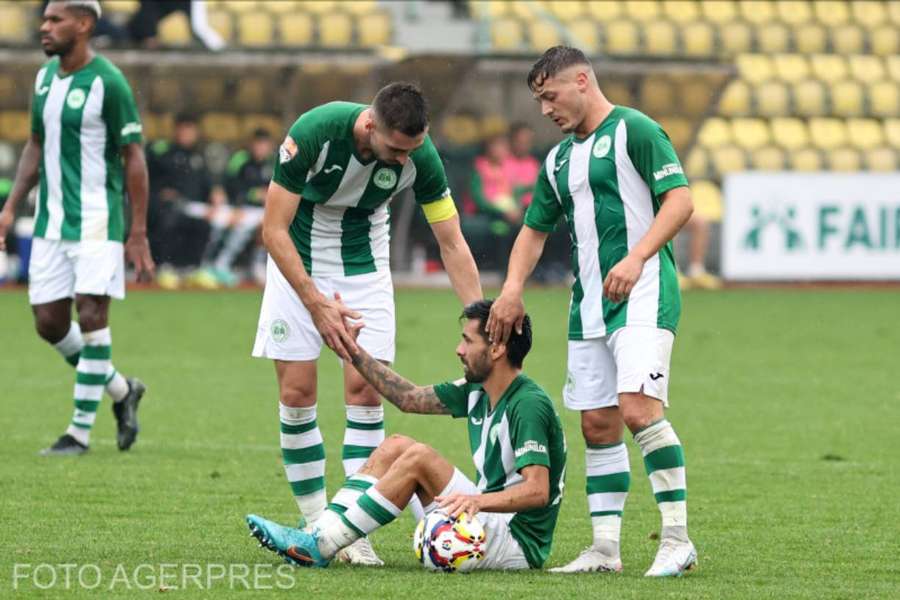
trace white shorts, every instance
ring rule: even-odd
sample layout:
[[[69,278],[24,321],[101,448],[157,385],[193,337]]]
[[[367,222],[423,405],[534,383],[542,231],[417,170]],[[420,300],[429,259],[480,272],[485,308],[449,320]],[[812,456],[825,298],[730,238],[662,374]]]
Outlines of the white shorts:
[[[125,294],[124,248],[122,242],[98,240],[74,241],[33,238],[29,267],[29,300],[32,305],[44,304],[76,295],[95,295],[123,299]]]
[[[476,517],[485,529],[486,539],[485,558],[477,563],[476,569],[485,570],[517,570],[530,568],[526,558],[518,542],[510,533],[509,523],[516,513],[498,513],[480,512]],[[473,495],[481,493],[476,484],[467,478],[459,469],[455,467],[453,477],[440,495],[444,496],[454,493]],[[428,513],[437,507],[436,502],[425,508]]]
[[[324,342],[314,324],[311,316],[295,291],[284,277],[270,255],[267,264],[266,281],[252,356],[289,361],[309,361],[318,359]],[[390,271],[350,276],[312,277],[316,288],[327,297],[333,298],[335,292],[340,293],[343,303],[350,308],[361,313],[365,326],[360,333],[357,343],[376,359],[393,363],[395,352],[395,313],[392,281]]]
[[[674,334],[668,330],[649,327],[622,327],[609,336],[586,340],[568,341],[568,373],[563,392],[564,402],[567,408],[581,411],[618,406],[618,394],[641,392],[662,402],[664,406],[668,407],[667,392]]]

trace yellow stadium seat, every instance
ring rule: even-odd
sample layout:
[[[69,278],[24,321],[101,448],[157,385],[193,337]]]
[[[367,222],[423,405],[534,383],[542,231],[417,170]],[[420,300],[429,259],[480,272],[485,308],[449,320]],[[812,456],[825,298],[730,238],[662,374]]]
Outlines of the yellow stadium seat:
[[[473,17],[487,19],[493,19],[509,15],[508,8],[508,3],[502,0],[474,0],[468,3],[472,10]]]
[[[162,139],[171,139],[174,131],[174,119],[172,113],[143,113],[142,118],[143,134],[145,139],[149,141],[154,141]]]
[[[720,176],[736,172],[747,171],[747,159],[746,152],[742,149],[735,146],[725,146],[712,153],[712,159],[715,170]]]
[[[768,144],[771,140],[771,135],[767,122],[761,119],[751,118],[737,118],[732,120],[731,127],[734,142],[741,147],[746,149],[753,150]]]
[[[813,118],[809,120],[810,141],[815,147],[827,150],[838,148],[847,144],[847,134],[845,125],[843,120],[832,118]]]
[[[691,0],[664,0],[662,3],[662,13],[671,21],[682,24],[688,24],[697,22],[700,17],[699,1]]]
[[[510,18],[502,18],[491,23],[491,37],[492,45],[495,50],[520,50],[522,45],[523,39],[522,27],[518,20]]]
[[[774,70],[771,59],[765,55],[753,54],[745,54],[737,57],[736,62],[737,67],[742,78],[752,84],[758,84],[770,79],[774,76]]]
[[[661,11],[659,3],[655,0],[626,0],[622,2],[624,10],[624,14],[632,19],[639,21],[654,21],[659,19],[661,15]]]
[[[892,0],[887,3],[887,11],[889,20],[895,25],[900,26],[900,3],[896,0]]]
[[[269,14],[262,12],[256,12],[254,13],[243,13],[238,16],[238,41],[240,45],[250,48],[261,48],[271,46],[274,40],[274,27],[272,19]]]
[[[816,17],[820,22],[826,25],[840,25],[850,21],[850,12],[847,3],[843,1],[831,0],[816,0],[813,4]]]
[[[8,142],[19,143],[24,142],[31,137],[30,116],[27,111],[16,111],[12,110],[0,112],[0,138]]]
[[[775,3],[768,0],[745,0],[738,3],[741,15],[743,19],[751,23],[758,24],[769,22],[776,17]]]
[[[776,81],[768,81],[757,87],[755,91],[756,108],[759,114],[763,116],[783,116],[788,114],[790,105],[790,97],[787,87],[784,83]]]
[[[509,12],[511,16],[515,17],[527,22],[536,18],[541,10],[532,0],[507,0],[509,4]]]
[[[256,0],[249,0],[247,1],[231,1],[222,3],[222,8],[226,8],[226,9],[236,13],[246,13],[258,11],[261,7]]]
[[[271,96],[264,80],[256,77],[248,77],[244,76],[241,80],[241,85],[238,86],[234,99],[235,103],[240,110],[248,112],[258,110],[263,106],[271,105]]]
[[[234,30],[233,22],[231,13],[219,9],[209,11],[208,16],[209,25],[219,34],[226,43],[231,43],[233,38]]]
[[[301,12],[302,10],[294,0],[263,0],[259,2],[261,9],[274,15],[279,15],[289,13]]]
[[[900,53],[900,34],[896,25],[882,25],[870,31],[869,36],[870,47],[873,53],[882,56],[890,56]]]
[[[109,14],[116,13],[129,16],[138,10],[140,4],[139,0],[107,0],[102,3],[102,8],[104,15]]]
[[[4,73],[0,73],[0,106],[7,107],[22,107],[15,99],[21,89],[30,90],[28,84],[33,83],[33,80],[28,82],[22,87],[11,74]]]
[[[701,147],[695,146],[689,152],[684,164],[685,172],[690,181],[696,178],[708,177],[709,173],[709,160],[707,150]]]
[[[483,116],[479,126],[479,130],[482,138],[497,135],[502,135],[507,133],[509,129],[509,122],[503,115],[495,114]]]
[[[296,12],[288,14],[279,15],[277,21],[279,32],[279,37],[281,44],[287,47],[304,47],[313,45],[314,31],[314,26],[313,19],[308,13],[302,12]]]
[[[608,24],[605,29],[606,47],[606,53],[620,55],[633,55],[639,53],[639,45],[640,39],[637,27],[632,21],[619,20]]]
[[[844,57],[832,54],[819,54],[811,57],[811,66],[813,74],[816,78],[825,82],[833,82],[845,79],[849,74],[847,63]]]
[[[460,146],[469,145],[476,142],[479,137],[479,126],[476,120],[470,116],[464,115],[451,115],[444,120],[441,128],[442,136],[451,143]]]
[[[715,54],[716,48],[715,32],[712,26],[706,22],[696,21],[696,22],[685,24],[682,29],[682,44],[684,54],[691,57],[707,57]]]
[[[881,147],[863,152],[865,164],[868,170],[880,172],[890,172],[898,170],[898,159],[897,152],[890,148]]]
[[[161,44],[167,46],[186,46],[190,44],[192,40],[192,35],[188,18],[184,13],[178,12],[169,14],[159,22],[158,36]]]
[[[298,9],[303,11],[321,15],[334,13],[340,3],[336,0],[300,0]]]
[[[723,208],[722,196],[719,187],[715,184],[706,180],[700,180],[691,183],[692,196],[695,212],[712,222],[720,222],[722,218]]]
[[[645,23],[643,29],[644,52],[652,56],[671,56],[675,55],[677,51],[678,39],[675,27],[672,23],[660,20]]]
[[[791,43],[791,34],[786,24],[775,22],[770,23],[762,24],[757,28],[757,44],[759,52],[770,53],[779,53],[788,51]]]
[[[560,41],[559,31],[553,23],[547,20],[535,20],[527,23],[528,34],[532,50],[538,53],[542,53],[549,48],[558,45]]]
[[[850,148],[839,148],[827,152],[829,166],[831,170],[841,172],[856,172],[862,170],[862,158],[859,152]]]
[[[351,16],[336,12],[331,12],[320,16],[318,20],[318,26],[319,44],[325,47],[337,48],[351,46],[353,30]]]
[[[774,56],[774,69],[777,77],[783,81],[790,83],[801,81],[809,77],[809,65],[805,56],[797,54],[781,54]]]
[[[178,79],[166,77],[154,77],[151,82],[150,87],[150,91],[151,103],[158,107],[166,107],[170,110],[173,105],[178,105],[180,102],[183,85]]]
[[[376,0],[342,0],[339,4],[339,9],[354,15],[366,15],[377,11],[378,7]]]
[[[584,11],[584,3],[574,0],[550,0],[549,7],[554,16],[562,20],[571,20],[582,16]]]
[[[744,116],[748,114],[750,110],[750,99],[751,97],[750,88],[746,82],[741,80],[734,80],[729,83],[722,94],[719,101],[718,112],[725,116]]]
[[[796,171],[810,172],[823,170],[823,162],[822,153],[818,150],[811,148],[805,148],[792,152],[789,156],[790,167]]]
[[[849,66],[852,77],[857,80],[864,83],[873,83],[885,78],[885,65],[879,57],[871,55],[854,55],[849,57]]]
[[[667,79],[658,77],[649,76],[644,78],[640,86],[639,99],[639,109],[651,116],[657,117],[677,112],[678,103],[673,85],[671,81]]]
[[[870,112],[874,115],[884,117],[895,117],[900,114],[900,85],[894,81],[883,81],[872,84],[868,89]]]
[[[201,129],[205,138],[210,141],[226,143],[240,141],[241,132],[237,117],[230,113],[211,112],[204,115],[201,121]]]
[[[245,138],[249,138],[255,130],[260,129],[266,130],[272,137],[277,139],[282,135],[284,127],[280,119],[270,115],[264,114],[247,114],[240,122],[241,135]]]
[[[827,96],[824,85],[820,81],[809,80],[793,85],[793,104],[795,112],[799,115],[804,116],[823,116],[827,111]]]
[[[391,43],[393,33],[392,26],[392,22],[389,14],[384,12],[369,12],[371,13],[361,15],[357,19],[358,42],[361,47],[383,46]]]
[[[750,153],[750,161],[751,165],[755,170],[766,171],[780,171],[784,169],[786,164],[786,157],[785,152],[780,148],[772,145],[759,148]]]
[[[900,55],[893,56],[889,56],[885,58],[888,75],[890,79],[896,82],[900,83]]]
[[[868,29],[872,29],[876,26],[885,22],[888,18],[884,2],[864,0],[854,0],[850,4],[853,21],[860,24]]]
[[[680,152],[684,150],[690,141],[691,136],[693,132],[691,121],[685,118],[677,117],[661,117],[658,122],[669,137],[676,151]]]
[[[698,116],[706,113],[710,107],[714,99],[714,95],[712,85],[712,81],[705,78],[700,77],[696,78],[683,79],[679,78],[678,88],[676,95],[679,112],[686,115],[694,116]]]
[[[607,0],[592,0],[587,3],[586,8],[589,16],[601,23],[605,23],[613,20],[621,16],[622,12],[622,8],[620,2],[611,2]]]
[[[808,22],[813,18],[810,2],[799,0],[782,0],[776,3],[777,14],[780,20],[785,23],[794,26]]]
[[[797,51],[806,54],[814,54],[826,52],[828,44],[828,34],[825,28],[819,24],[815,23],[807,23],[793,27],[794,35],[794,41]]]
[[[791,151],[796,151],[809,145],[809,136],[806,124],[802,120],[792,117],[772,118],[771,127],[775,143],[784,148]]]
[[[580,48],[589,55],[599,52],[599,37],[596,23],[591,19],[582,18],[573,21],[569,21],[566,25],[575,45]]]
[[[851,80],[845,80],[833,84],[830,89],[830,93],[832,112],[835,116],[849,117],[863,115],[865,107],[865,94],[863,86],[858,82]]]
[[[747,23],[741,22],[731,22],[722,25],[719,29],[719,37],[722,49],[727,55],[736,55],[752,51],[754,38],[752,29]]]
[[[635,104],[635,100],[632,96],[631,88],[628,84],[622,81],[609,81],[602,83],[602,90],[607,99],[614,104],[630,106]]]
[[[698,135],[698,141],[702,147],[710,149],[717,149],[732,142],[732,134],[730,122],[724,119],[716,117],[712,117],[704,121],[700,128]]]
[[[221,104],[225,95],[224,84],[224,78],[210,78],[208,79],[200,79],[194,80],[191,89],[191,94],[193,98],[199,105],[213,107]]]
[[[711,22],[722,24],[734,21],[738,15],[736,4],[735,0],[703,0],[700,5],[701,11],[704,17]]]
[[[863,53],[865,50],[866,33],[859,27],[853,24],[844,24],[835,27],[830,30],[832,47],[835,52],[841,54],[854,54]]]
[[[861,150],[869,150],[884,145],[884,135],[881,123],[873,119],[849,119],[847,122],[847,128],[850,145]]]

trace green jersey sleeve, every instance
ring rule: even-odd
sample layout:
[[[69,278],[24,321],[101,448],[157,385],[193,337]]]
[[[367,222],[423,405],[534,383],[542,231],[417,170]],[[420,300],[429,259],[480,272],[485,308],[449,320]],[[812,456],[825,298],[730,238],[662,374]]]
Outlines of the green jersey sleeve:
[[[626,120],[627,132],[627,153],[638,172],[656,198],[671,189],[689,185],[670,139],[660,125],[645,115],[637,113]]]
[[[107,129],[113,142],[118,146],[122,146],[133,143],[142,143],[142,126],[137,106],[131,89],[125,77],[117,72],[108,76],[104,76],[103,118],[107,125]]]
[[[290,129],[279,149],[277,161],[274,168],[273,181],[295,194],[302,194],[306,181],[308,172],[316,160],[319,147],[318,118],[311,111],[300,116]]]
[[[468,416],[468,397],[471,390],[469,384],[464,380],[458,380],[453,382],[447,382],[435,385],[434,390],[438,398],[450,412],[454,418],[463,418]]]
[[[430,138],[426,136],[423,145],[412,153],[410,158],[414,163],[416,170],[415,179],[412,186],[416,202],[420,204],[427,204],[449,196],[450,192],[447,178],[441,158]]]
[[[509,424],[510,440],[514,451],[516,471],[531,465],[541,465],[550,468],[550,458],[549,451],[552,426],[554,422],[554,410],[551,404],[544,398],[537,395],[520,399],[512,409],[509,416],[510,420]]]
[[[549,233],[554,230],[562,214],[562,207],[551,184],[544,164],[540,170],[534,191],[532,201],[527,210],[524,219],[524,224],[533,229],[543,232]]]

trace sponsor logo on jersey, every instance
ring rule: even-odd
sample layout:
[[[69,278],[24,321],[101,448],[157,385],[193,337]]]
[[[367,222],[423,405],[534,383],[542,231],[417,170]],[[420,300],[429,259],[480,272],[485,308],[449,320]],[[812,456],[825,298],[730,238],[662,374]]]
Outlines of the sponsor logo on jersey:
[[[340,165],[336,164],[325,168],[323,171],[324,174],[330,174],[331,172],[338,171],[342,171],[343,169],[344,168]]]
[[[384,190],[388,190],[393,189],[397,182],[397,174],[390,168],[383,167],[375,172],[373,179],[374,184],[378,187]]]
[[[600,137],[594,145],[592,150],[594,157],[598,158],[602,158],[607,155],[611,147],[611,139],[609,135],[605,135]]]
[[[560,171],[568,160],[567,158],[562,160],[556,165],[554,169],[554,173],[556,173]]]
[[[483,418],[477,418],[473,416],[470,420],[471,420],[471,423],[475,426],[481,426],[483,422]]]
[[[282,319],[277,319],[272,322],[270,327],[272,338],[275,342],[282,343],[290,336],[290,329],[286,321]]]
[[[515,450],[515,457],[518,458],[527,453],[534,452],[536,453],[547,454],[547,447],[534,440],[528,440],[519,448]]]
[[[677,163],[670,163],[663,166],[659,171],[655,171],[653,174],[655,181],[659,181],[664,178],[676,174],[683,174],[683,170],[681,166]]]
[[[488,436],[491,444],[495,444],[499,434],[500,423],[498,423],[491,427]]]
[[[296,143],[290,136],[286,136],[286,137],[279,149],[279,160],[281,164],[287,163],[294,158],[298,150]]]
[[[67,96],[66,103],[69,108],[73,110],[80,109],[84,104],[86,100],[86,95],[83,89],[76,88],[76,89],[71,90]]]
[[[36,95],[38,96],[42,96],[46,94],[49,90],[51,86],[38,86],[36,89]]]
[[[122,129],[120,135],[123,137],[133,134],[140,134],[142,131],[142,127],[141,123],[137,122],[132,122],[126,124]]]

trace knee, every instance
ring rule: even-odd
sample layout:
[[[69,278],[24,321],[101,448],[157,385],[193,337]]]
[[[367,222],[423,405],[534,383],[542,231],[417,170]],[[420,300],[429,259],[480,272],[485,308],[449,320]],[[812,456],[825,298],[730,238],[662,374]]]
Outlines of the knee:
[[[78,306],[78,318],[82,331],[88,332],[102,329],[107,326],[106,313],[100,305],[93,303],[83,303]]]
[[[308,386],[300,384],[294,384],[290,385],[282,385],[280,392],[280,403],[289,407],[310,407],[316,405],[316,391],[314,386]]]
[[[406,448],[398,460],[403,462],[405,468],[415,472],[421,472],[424,466],[430,464],[433,460],[435,452],[431,447],[426,444],[418,442],[414,442]]]
[[[656,421],[663,417],[662,403],[654,398],[643,397],[642,401],[626,402],[622,403],[621,409],[622,420],[631,432],[639,431],[647,427]]]
[[[394,434],[387,437],[380,445],[382,451],[392,456],[392,463],[406,452],[409,448],[417,443],[415,440],[407,436],[398,434]]]
[[[592,411],[587,411],[582,414],[581,425],[584,438],[588,443],[595,444],[612,444],[621,441],[623,429],[622,419],[618,411],[610,409],[604,409],[603,413],[596,413]]]
[[[379,406],[381,403],[381,398],[377,391],[369,384],[364,380],[355,378],[345,383],[345,399],[348,405],[359,406]]]
[[[70,321],[66,320],[60,321],[56,321],[45,315],[37,314],[35,320],[35,329],[40,337],[49,343],[54,344],[62,340],[68,332],[70,325]]]

